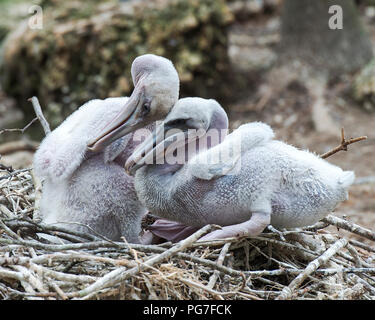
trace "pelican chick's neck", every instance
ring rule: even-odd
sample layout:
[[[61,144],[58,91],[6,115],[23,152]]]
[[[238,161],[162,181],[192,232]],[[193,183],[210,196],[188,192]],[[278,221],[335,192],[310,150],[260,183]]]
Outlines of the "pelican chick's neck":
[[[143,174],[152,174],[160,177],[166,175],[164,180],[169,178],[184,167],[189,160],[196,155],[209,149],[223,142],[227,134],[228,128],[228,118],[226,112],[222,108],[218,108],[213,113],[211,118],[209,127],[204,135],[198,139],[176,148],[177,154],[181,153],[184,155],[178,159],[186,159],[182,164],[181,161],[174,163],[169,163],[164,159],[165,163],[161,164],[152,164],[146,165],[147,170],[142,170]],[[212,135],[216,135],[215,139]]]
[[[188,161],[189,156],[186,156],[187,161],[182,164],[170,164],[166,163],[162,164],[148,164],[138,170],[135,176],[135,185],[140,198],[144,201],[146,206],[152,211],[169,206],[173,203],[173,197],[180,187],[189,182],[193,177],[189,175],[186,164]],[[205,151],[199,148],[199,140],[203,139],[208,139],[207,144],[207,148],[205,150],[209,149],[222,142],[225,138],[228,127],[228,119],[224,110],[221,108],[214,111],[211,118],[208,132],[212,129],[218,130],[219,134],[219,139],[209,139],[206,134],[194,142],[197,153]],[[186,144],[180,148],[183,148],[185,155],[188,151],[188,144]]]
[[[173,199],[174,194],[181,183],[182,173],[184,166],[176,164],[177,165],[147,165],[137,170],[134,181],[135,183],[135,187],[139,199],[153,214],[162,216],[163,212],[175,205],[175,201]]]

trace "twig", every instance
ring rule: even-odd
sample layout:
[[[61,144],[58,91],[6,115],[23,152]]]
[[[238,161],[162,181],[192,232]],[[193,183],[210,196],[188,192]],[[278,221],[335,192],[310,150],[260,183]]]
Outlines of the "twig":
[[[29,102],[30,100],[32,104],[36,115],[40,122],[46,135],[48,135],[51,131],[50,127],[48,123],[43,114],[39,101],[37,97],[33,96],[33,97],[28,99]]]
[[[356,240],[352,239],[348,241],[350,242],[349,243],[355,246],[368,251],[371,252],[375,252],[375,247],[372,247]]]
[[[92,241],[98,240],[98,238],[91,234],[77,231],[58,226],[51,224],[37,223],[31,220],[32,219],[20,218],[26,221],[20,221],[19,219],[15,220],[5,220],[4,222],[8,227],[13,229],[20,228],[27,228],[35,232],[44,232],[53,235],[57,235],[53,232],[60,232],[68,234],[73,235],[80,238]]]
[[[4,214],[2,215],[8,218],[14,218],[14,214],[5,206],[6,205],[0,204],[0,213]]]
[[[346,230],[363,237],[370,240],[375,241],[375,232],[348,221],[345,220],[332,215],[328,215],[323,219],[321,220],[342,229]]]
[[[30,269],[41,273],[58,280],[69,282],[87,283],[91,283],[98,279],[95,277],[84,275],[78,275],[65,273],[52,270],[36,264],[32,263],[30,263],[29,267]]]
[[[4,133],[5,132],[21,132],[23,135],[25,131],[37,120],[39,119],[37,117],[35,118],[28,123],[24,128],[20,129],[21,128],[7,129],[5,128],[0,130],[0,135]]]
[[[347,149],[348,145],[367,139],[367,136],[363,136],[355,138],[351,138],[348,140],[345,139],[344,132],[344,128],[342,128],[341,131],[341,144],[335,148],[328,152],[327,152],[320,156],[320,157],[324,159],[329,157],[334,154],[342,150],[345,151],[349,150]]]
[[[63,300],[67,300],[69,299],[68,297],[57,284],[52,282],[50,285]]]
[[[13,172],[8,172],[6,175],[2,176],[0,176],[0,180],[7,179],[9,179],[17,175],[22,172],[32,171],[31,170],[33,169],[31,168],[24,168],[26,169],[22,169],[11,171]]]
[[[104,248],[115,248],[128,251],[131,250],[123,243],[116,243],[116,246],[104,241],[89,242],[73,244],[55,245],[39,243],[39,242],[24,240],[21,241],[15,240],[0,239],[0,244],[4,244],[0,248],[6,251],[16,250],[19,246],[34,247],[34,248],[58,252],[69,250],[78,250]],[[242,272],[228,267],[218,265],[216,262],[194,256],[186,253],[178,252],[175,256],[184,260],[191,260],[191,261],[232,276],[241,276]],[[153,245],[143,245],[131,244],[130,247],[141,251],[145,253],[163,253],[168,249]],[[0,264],[1,266],[1,259]]]
[[[282,241],[286,241],[285,236],[284,238],[283,232],[280,231],[275,228],[271,225],[268,225],[267,228],[269,230],[272,232],[276,233],[278,236],[279,234],[279,236]]]
[[[98,256],[84,253],[79,253],[71,252],[69,253],[61,253],[45,254],[37,256],[32,258],[24,257],[18,257],[0,258],[0,265],[17,265],[15,264],[24,265],[29,265],[30,263],[39,264],[49,264],[53,261],[57,262],[68,261],[87,261],[100,262],[117,266],[121,266],[134,267],[135,263],[131,261],[123,259],[115,259]],[[93,282],[96,278],[91,278],[89,282]]]
[[[226,243],[223,247],[217,260],[217,265],[222,266],[226,255],[231,244],[232,243]],[[211,289],[213,288],[218,278],[220,272],[217,270],[216,269],[211,277],[210,276],[209,282],[207,285],[208,288]]]
[[[353,258],[355,263],[356,268],[357,267],[361,267],[365,264],[364,261],[362,261],[356,249],[349,243],[348,243],[346,247]]]
[[[24,275],[22,273],[13,271],[7,270],[3,268],[0,268],[0,278],[13,279],[20,281],[24,281],[25,279]]]
[[[113,241],[102,235],[98,232],[97,232],[92,228],[88,225],[83,223],[76,222],[60,221],[57,223],[67,224],[71,224],[78,225],[84,227],[93,233],[97,237],[91,237],[92,241],[94,239],[101,239],[110,242],[115,245],[116,245],[116,242]],[[67,230],[63,232],[66,232],[70,229],[65,229]],[[88,233],[87,235],[89,235]]]
[[[325,229],[325,228],[330,225],[329,224],[322,221],[318,221],[318,222],[311,226],[303,227],[302,230],[307,231],[311,231],[315,233],[319,230],[321,229]]]
[[[306,269],[298,269],[284,268],[282,269],[269,270],[249,271],[243,271],[244,275],[254,278],[262,277],[267,276],[273,276],[275,277],[283,275],[299,275],[305,272]],[[313,273],[320,274],[326,276],[335,275],[333,274],[342,273],[365,274],[375,275],[375,268],[366,268],[348,267],[345,268],[332,268],[320,269],[313,271]]]
[[[129,270],[123,267],[117,269],[109,273],[88,287],[78,292],[78,296],[82,297],[87,295],[95,291],[109,287],[115,285],[140,272],[145,269],[149,266],[152,266],[165,260],[188,247],[203,235],[207,233],[214,228],[212,225],[207,225],[202,228],[184,240],[178,243],[173,247],[158,255],[154,256],[138,267],[135,267]]]
[[[274,239],[268,238],[266,237],[257,236],[252,238],[259,240],[264,241],[278,245],[287,249],[294,253],[299,252],[303,253],[309,256],[305,258],[314,257],[318,255],[318,253],[316,252],[303,247],[300,247],[288,242],[285,242]],[[264,236],[268,235],[266,234],[264,234]]]
[[[221,292],[217,291],[210,288],[194,281],[193,281],[186,279],[178,279],[182,282],[188,285],[190,285],[206,291],[211,294],[222,299],[222,296],[233,295],[240,295],[246,297],[250,299],[257,300],[264,300],[254,295],[253,295],[240,292],[241,291]]]
[[[1,218],[0,219],[0,225],[3,229],[5,233],[7,233],[10,237],[20,240],[22,240],[20,236],[13,232],[11,229],[7,227]]]
[[[364,287],[374,295],[375,293],[375,288],[372,286],[367,282],[357,275],[355,274],[351,274],[351,277],[355,279],[357,283],[361,283]]]
[[[29,285],[34,289],[37,289],[39,292],[44,293],[48,293],[48,291],[45,287],[41,280],[34,275],[29,269],[23,266],[15,265],[17,266],[12,266],[14,269],[22,273],[24,276]]]
[[[43,263],[47,263],[51,261],[67,261],[72,260],[77,261],[89,261],[100,262],[117,266],[121,266],[134,267],[135,265],[134,261],[132,261],[125,259],[115,259],[104,257],[94,255],[90,254],[75,252],[71,252],[67,253],[59,253],[40,255],[29,260],[31,262],[40,264]],[[1,264],[1,258],[0,260],[0,266]]]
[[[300,286],[305,279],[315,271],[322,265],[326,263],[334,255],[341,249],[347,245],[348,241],[345,239],[339,239],[326,251],[320,256],[316,259],[309,263],[307,267],[305,268],[304,272],[299,275],[290,283],[288,287],[284,287],[280,294],[277,298],[277,300],[283,300],[288,299],[292,296],[293,292]]]

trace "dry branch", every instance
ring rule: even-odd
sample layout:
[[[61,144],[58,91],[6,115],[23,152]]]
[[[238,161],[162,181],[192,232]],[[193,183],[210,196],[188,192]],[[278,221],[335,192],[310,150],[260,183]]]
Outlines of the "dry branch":
[[[370,240],[375,241],[375,232],[372,231],[368,229],[362,227],[358,225],[332,215],[328,215],[323,219],[321,220],[330,224],[343,229]]]
[[[49,134],[51,131],[50,127],[48,123],[43,114],[39,101],[37,97],[33,96],[33,97],[28,99],[32,104],[36,115],[40,122],[43,128],[45,135]]]
[[[87,295],[104,288],[115,285],[140,272],[145,269],[163,261],[169,258],[188,247],[194,242],[214,228],[210,225],[208,225],[195,232],[195,233],[164,252],[149,259],[138,267],[135,267],[127,271],[126,268],[119,268],[113,271],[105,276],[101,279],[96,282],[92,285],[80,291],[78,294],[81,297]]]
[[[277,298],[277,300],[283,300],[288,299],[292,296],[294,291],[300,286],[305,279],[315,271],[322,265],[324,264],[334,255],[341,249],[347,245],[348,241],[345,239],[340,239],[331,246],[326,252],[316,259],[309,263],[304,272],[297,276],[289,285],[290,286],[285,287]]]
[[[226,255],[231,245],[231,243],[226,243],[223,247],[217,260],[217,265],[222,266]],[[220,272],[217,270],[215,270],[213,274],[210,278],[207,287],[211,289],[213,288],[219,276]]]
[[[363,136],[355,138],[351,138],[348,140],[345,139],[344,133],[344,129],[342,127],[341,132],[341,141],[340,145],[336,147],[328,152],[325,153],[320,157],[324,159],[329,157],[334,154],[342,150],[345,151],[349,150],[347,149],[348,145],[367,139],[367,136]]]
[[[3,128],[5,129],[0,129],[0,135],[6,132],[21,132],[19,133],[24,134],[25,131],[37,120],[39,119],[37,118],[35,118],[29,122],[24,128],[20,129],[20,128],[9,129]]]

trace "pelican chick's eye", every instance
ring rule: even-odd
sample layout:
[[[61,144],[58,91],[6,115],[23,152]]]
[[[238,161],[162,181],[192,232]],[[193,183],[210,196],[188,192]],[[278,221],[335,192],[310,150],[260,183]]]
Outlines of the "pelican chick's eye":
[[[142,107],[142,113],[143,115],[147,115],[150,111],[151,107],[150,105],[151,105],[150,101],[145,101]]]
[[[186,123],[186,119],[175,119],[177,120],[173,120],[167,123],[168,126],[176,127],[185,125]]]

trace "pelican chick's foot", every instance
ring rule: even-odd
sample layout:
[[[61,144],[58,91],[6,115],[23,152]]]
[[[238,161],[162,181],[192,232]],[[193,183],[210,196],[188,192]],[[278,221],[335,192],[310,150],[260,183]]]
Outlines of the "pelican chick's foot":
[[[253,212],[251,218],[251,219],[239,224],[231,225],[222,227],[222,229],[214,231],[206,235],[199,239],[199,241],[208,241],[236,237],[240,237],[257,236],[269,225],[271,217],[270,213],[258,212]]]

